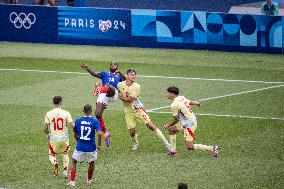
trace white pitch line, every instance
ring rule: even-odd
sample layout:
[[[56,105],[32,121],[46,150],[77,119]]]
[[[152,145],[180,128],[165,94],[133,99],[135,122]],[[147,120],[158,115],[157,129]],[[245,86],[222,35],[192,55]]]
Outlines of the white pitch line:
[[[235,80],[217,79],[197,78],[174,77],[156,76],[149,76],[137,75],[138,77],[153,78],[157,78],[176,79],[193,80],[214,81],[234,82],[255,83],[279,84],[283,84],[284,82],[273,82],[259,81],[239,80]],[[0,71],[14,71],[27,72],[48,73],[55,73],[68,74],[85,75],[89,73],[75,72],[69,72],[55,71],[37,70],[33,70],[13,69],[0,69]],[[255,92],[268,89],[281,87],[284,86],[284,85],[277,85],[279,86],[275,86],[264,88],[248,91],[246,91],[238,93],[226,95],[215,97],[208,98],[199,100],[199,101],[203,101],[220,98],[231,96],[234,96],[247,93]],[[263,119],[280,120],[284,120],[284,118],[271,118],[259,117],[243,116],[227,115],[207,114],[197,114],[196,112],[196,115],[206,116],[227,117],[245,118],[258,119]],[[163,114],[171,114],[171,112],[155,112],[155,110],[157,110],[167,108],[171,106],[165,106],[163,107],[156,108],[148,110],[147,111],[149,112]]]
[[[247,91],[245,91],[237,93],[230,94],[226,95],[219,96],[207,98],[198,100],[199,101],[206,101],[216,99],[218,99],[231,96],[235,96],[239,95],[244,94],[255,92],[271,89],[276,88],[283,87],[284,85],[276,85],[278,86],[274,86],[263,88]],[[162,109],[168,108],[171,106],[164,106],[162,107],[154,108],[147,110],[150,112],[151,112]]]
[[[194,78],[180,77],[176,77],[158,76],[151,76],[141,75],[137,75],[138,77],[151,78],[155,78],[172,79],[190,80],[213,81],[230,82],[235,82],[252,83],[256,83],[273,84],[284,84],[284,82],[278,82],[264,81],[260,81],[242,80],[235,80],[225,79],[221,79],[215,78],[217,79],[205,78]],[[69,72],[55,71],[37,70],[32,70],[14,69],[0,69],[0,71],[12,71],[29,72],[47,73],[53,73],[70,74],[87,74],[89,73],[75,72]]]
[[[214,97],[202,99],[198,100],[201,101],[207,101],[209,100],[222,98],[231,96],[235,96],[239,95],[244,94],[255,92],[266,90],[276,88],[283,87],[284,85],[276,85],[278,86],[274,86],[263,88],[253,90],[247,91],[236,93],[225,95]]]
[[[240,118],[255,119],[273,120],[277,120],[284,121],[284,118],[278,118],[274,117],[270,118],[266,117],[250,116],[246,116],[230,115],[225,115],[211,114],[195,113],[196,115],[203,116],[208,116],[221,117],[225,117]],[[152,112],[150,113],[163,114],[172,114],[172,112]]]
[[[74,74],[79,75],[77,74],[81,75],[84,74],[88,74],[90,73],[75,72],[68,72],[54,71],[38,70],[30,70],[14,69],[0,69],[0,71],[14,71],[25,72],[29,72],[44,73],[53,73],[68,74]]]
[[[257,83],[274,84],[284,84],[284,82],[277,82],[263,81],[259,81],[243,80],[235,80],[225,79],[221,79],[215,78],[217,79],[207,78],[195,78],[179,77],[174,77],[158,76],[150,76],[136,75],[140,77],[151,78],[158,78],[173,79],[190,80],[195,80],[210,81],[214,81],[231,82],[235,82],[252,83]]]

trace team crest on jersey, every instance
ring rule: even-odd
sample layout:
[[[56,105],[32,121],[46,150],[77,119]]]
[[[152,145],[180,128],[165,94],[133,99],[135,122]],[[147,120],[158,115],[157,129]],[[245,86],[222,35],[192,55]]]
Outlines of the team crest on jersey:
[[[87,125],[85,124],[90,125],[91,125],[91,122],[83,121],[81,121],[82,126],[83,125]]]

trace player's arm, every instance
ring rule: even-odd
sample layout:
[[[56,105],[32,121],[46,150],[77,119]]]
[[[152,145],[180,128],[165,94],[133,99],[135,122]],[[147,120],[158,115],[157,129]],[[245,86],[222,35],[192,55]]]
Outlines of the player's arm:
[[[74,136],[74,137],[77,142],[78,138],[77,128],[76,123],[73,128]]]
[[[131,103],[137,99],[138,98],[130,97],[119,96],[119,99],[123,101]]]
[[[46,115],[45,118],[44,129],[43,130],[46,135],[47,135],[48,141],[50,140],[49,127],[50,123],[48,117],[48,115]]]
[[[196,105],[200,107],[200,105],[201,105],[199,101],[195,101],[191,100],[189,101],[189,105]]]
[[[140,86],[137,86],[131,94],[126,94],[126,96],[122,96],[120,92],[120,94],[119,99],[123,101],[131,103],[137,99],[140,93]],[[119,88],[120,90],[120,87]]]
[[[69,122],[69,126],[73,129],[74,127],[74,123],[73,122]]]
[[[98,150],[102,151],[101,150],[102,136],[102,134],[101,130],[98,130],[96,131],[98,135]]]
[[[175,116],[173,116],[173,118],[172,122],[169,123],[164,125],[164,128],[167,129],[172,126],[178,123],[179,121],[179,116],[177,115]]]
[[[126,78],[124,74],[122,73],[117,69],[115,72],[119,74],[122,80],[122,81],[126,80]]]
[[[45,123],[44,126],[44,133],[47,135],[49,135],[49,124]]]
[[[102,75],[101,72],[97,72],[90,70],[87,64],[81,64],[81,67],[85,70],[89,72],[92,76],[99,78],[101,78]]]

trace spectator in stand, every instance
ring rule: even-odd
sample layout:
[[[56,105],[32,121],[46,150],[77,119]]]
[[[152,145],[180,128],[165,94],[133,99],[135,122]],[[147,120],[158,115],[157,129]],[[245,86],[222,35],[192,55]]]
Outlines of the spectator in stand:
[[[36,4],[39,5],[44,5],[45,4],[45,0],[36,0]],[[48,0],[49,5],[52,6],[56,6],[56,4],[55,0]]]
[[[20,2],[17,0],[5,0],[5,3],[8,4],[18,4]]]
[[[188,185],[186,183],[180,182],[178,185],[178,189],[188,189]]]
[[[266,0],[261,6],[261,14],[263,15],[274,16],[278,16],[278,3],[274,2],[271,0]]]

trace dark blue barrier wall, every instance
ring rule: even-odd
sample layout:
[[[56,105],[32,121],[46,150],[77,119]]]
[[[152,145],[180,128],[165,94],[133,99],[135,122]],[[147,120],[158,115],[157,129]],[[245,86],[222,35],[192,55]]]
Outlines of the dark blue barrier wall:
[[[275,17],[251,15],[241,15],[214,13],[199,12],[177,11],[139,10],[107,9],[85,8],[51,7],[44,7],[7,5],[0,5],[0,40],[5,41],[37,42],[54,43],[104,45],[144,47],[175,48],[206,49],[212,50],[235,51],[262,52],[271,53],[283,53],[284,39],[283,41],[284,32],[283,28],[284,22],[284,17],[276,16]]]

